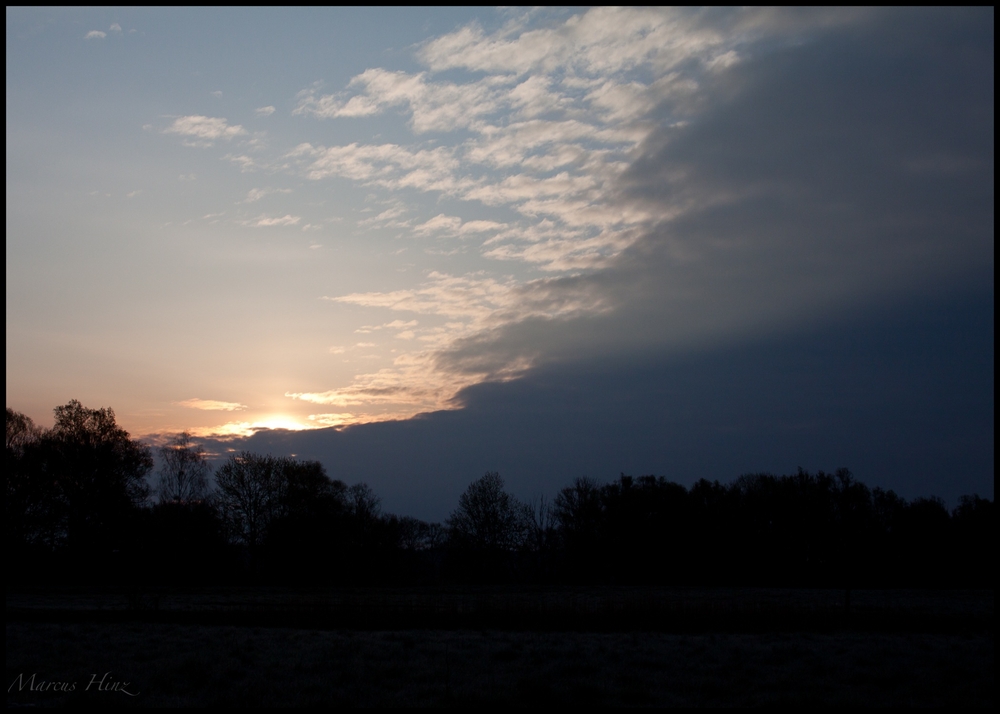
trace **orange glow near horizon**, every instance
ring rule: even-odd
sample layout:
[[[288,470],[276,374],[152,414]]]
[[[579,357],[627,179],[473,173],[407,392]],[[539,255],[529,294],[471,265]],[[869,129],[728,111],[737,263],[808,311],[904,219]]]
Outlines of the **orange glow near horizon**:
[[[258,420],[250,421],[236,421],[217,426],[197,427],[188,430],[196,436],[211,437],[236,437],[249,436],[260,430],[271,429],[283,429],[293,431],[299,431],[309,429],[319,428],[320,425],[303,422],[292,416],[280,414],[276,415],[270,415]]]

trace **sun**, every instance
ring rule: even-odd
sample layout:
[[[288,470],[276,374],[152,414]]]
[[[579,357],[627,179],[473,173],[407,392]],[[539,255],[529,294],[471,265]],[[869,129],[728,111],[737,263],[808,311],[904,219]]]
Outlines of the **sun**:
[[[319,428],[324,425],[313,423],[304,423],[293,417],[282,414],[275,414],[251,421],[234,421],[221,425],[206,427],[197,427],[189,430],[192,434],[199,436],[220,438],[243,437],[251,436],[258,431],[269,429],[280,429],[296,431]]]
[[[249,426],[253,429],[283,429],[295,431],[304,430],[312,428],[316,428],[314,424],[303,423],[292,416],[280,415],[271,415],[255,421]]]

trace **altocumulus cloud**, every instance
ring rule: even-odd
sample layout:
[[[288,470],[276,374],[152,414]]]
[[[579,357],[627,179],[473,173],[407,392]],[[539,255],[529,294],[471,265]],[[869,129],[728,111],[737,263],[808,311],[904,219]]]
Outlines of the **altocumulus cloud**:
[[[229,140],[237,136],[247,134],[246,130],[240,125],[229,125],[225,118],[191,115],[176,118],[170,126],[164,130],[164,133],[171,133],[194,138],[206,146],[219,139]]]
[[[252,227],[265,227],[288,226],[295,225],[300,222],[301,217],[288,214],[284,216],[274,217],[262,215],[248,221],[242,222],[246,225]]]
[[[993,103],[992,34],[981,29],[975,13],[877,13],[845,28],[830,29],[802,44],[771,48],[701,79],[697,111],[666,99],[647,116],[656,123],[619,179],[617,202],[661,216],[600,271],[523,285],[521,300],[553,301],[575,298],[610,307],[603,315],[556,321],[539,315],[462,339],[438,358],[444,369],[497,370],[520,354],[543,355],[549,359],[647,347],[673,349],[764,333],[864,303],[896,298],[983,275],[993,261]]]
[[[324,119],[375,115],[391,109],[408,115],[415,144],[300,145],[286,156],[306,179],[348,178],[379,191],[415,190],[513,211],[510,222],[469,221],[439,213],[416,222],[414,235],[449,235],[478,240],[483,257],[538,268],[551,276],[500,279],[488,274],[457,276],[433,272],[422,289],[332,296],[339,302],[451,317],[450,328],[414,332],[430,349],[400,357],[392,368],[358,378],[350,388],[288,395],[334,405],[393,401],[430,407],[445,405],[458,389],[480,381],[509,379],[541,365],[587,355],[681,350],[758,336],[864,304],[894,299],[982,275],[993,259],[993,19],[989,11],[674,11],[601,8],[543,30],[514,23],[491,35],[474,25],[429,42],[418,53],[428,70],[414,74],[372,68],[355,77],[339,95],[302,91],[296,112]],[[444,146],[428,147],[418,136],[441,132]]]

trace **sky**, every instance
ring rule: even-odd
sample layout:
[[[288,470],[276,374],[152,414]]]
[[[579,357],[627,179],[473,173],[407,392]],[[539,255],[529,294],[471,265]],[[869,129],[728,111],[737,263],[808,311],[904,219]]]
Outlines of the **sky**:
[[[125,429],[152,441],[185,429],[200,436],[217,451],[255,447],[321,459],[332,476],[374,484],[390,508],[436,519],[471,479],[498,469],[525,499],[551,494],[578,476],[613,478],[619,471],[729,480],[744,472],[849,467],[864,480],[914,495],[993,494],[993,10],[358,9],[6,9],[7,405],[48,426],[53,407],[78,398],[86,407],[111,406]]]

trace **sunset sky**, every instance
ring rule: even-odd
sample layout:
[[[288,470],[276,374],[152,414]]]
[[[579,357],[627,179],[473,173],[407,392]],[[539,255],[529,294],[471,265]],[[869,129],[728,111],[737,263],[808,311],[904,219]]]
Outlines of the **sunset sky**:
[[[331,475],[381,486],[389,506],[421,502],[413,493],[446,494],[499,464],[524,495],[549,492],[574,476],[616,477],[618,470],[729,479],[744,471],[849,466],[863,479],[903,490],[993,495],[994,11],[554,9],[6,9],[6,266],[7,404],[50,426],[52,408],[74,398],[91,407],[111,406],[131,434],[148,437],[185,430],[242,445],[267,443],[326,462]],[[345,448],[363,462],[370,442],[393,469],[411,463],[413,474],[338,473]],[[405,438],[376,439],[409,423],[431,430],[416,440],[451,452],[447,463],[414,453]],[[308,430],[391,420],[410,422],[295,434],[260,429]],[[532,425],[499,437],[496,419]]]

